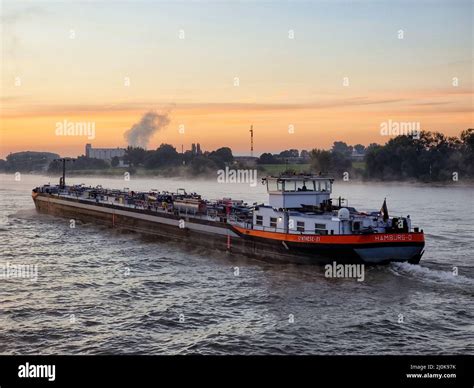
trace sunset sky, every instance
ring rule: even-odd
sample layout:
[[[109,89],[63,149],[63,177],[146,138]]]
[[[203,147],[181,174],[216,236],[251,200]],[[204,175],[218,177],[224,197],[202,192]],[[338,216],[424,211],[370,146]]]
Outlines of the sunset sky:
[[[199,141],[204,151],[227,145],[237,154],[249,154],[249,127],[253,124],[255,132],[255,154],[292,148],[304,149],[327,148],[337,139],[353,144],[385,143],[389,138],[380,135],[380,124],[387,121],[419,122],[422,129],[456,135],[473,125],[473,7],[471,1],[300,1],[296,2],[274,1],[183,1],[179,2],[137,1],[1,1],[2,38],[2,52],[0,157],[24,150],[49,151],[69,156],[83,154],[85,142],[97,147],[125,147],[126,143],[123,134],[148,111],[169,112],[170,125],[153,136],[149,148],[155,148],[162,143],[172,143],[178,150]],[[95,138],[90,140],[83,136],[56,136],[56,122],[95,122]],[[184,125],[184,135],[179,132],[179,125]]]

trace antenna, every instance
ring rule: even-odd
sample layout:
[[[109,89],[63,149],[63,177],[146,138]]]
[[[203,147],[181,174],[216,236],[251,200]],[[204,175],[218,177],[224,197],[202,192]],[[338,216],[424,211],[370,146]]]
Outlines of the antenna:
[[[253,125],[251,125],[250,133],[251,143],[251,157],[253,157]]]

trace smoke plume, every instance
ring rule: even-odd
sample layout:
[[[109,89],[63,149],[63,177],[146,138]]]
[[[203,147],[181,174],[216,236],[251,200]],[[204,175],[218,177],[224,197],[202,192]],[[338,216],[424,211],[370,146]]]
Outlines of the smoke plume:
[[[128,130],[124,134],[124,136],[130,146],[137,147],[141,147],[146,149],[151,138],[153,134],[166,127],[170,122],[169,116],[169,112],[165,112],[160,114],[154,111],[149,111],[143,115],[139,122],[135,124]]]

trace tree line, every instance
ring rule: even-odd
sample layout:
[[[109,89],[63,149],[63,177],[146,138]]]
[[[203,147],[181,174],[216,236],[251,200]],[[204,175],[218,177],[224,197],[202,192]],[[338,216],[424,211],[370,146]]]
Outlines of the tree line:
[[[353,159],[352,147],[343,142],[335,142],[331,150],[314,149],[310,152],[311,158],[311,167],[314,172],[319,172],[333,174],[337,176],[348,173],[353,176],[374,180],[408,180],[431,181],[444,181],[461,179],[461,177],[470,179],[474,178],[474,129],[467,129],[461,133],[459,137],[448,137],[438,132],[421,131],[418,136],[401,135],[391,139],[384,145],[372,143],[364,149],[363,166],[356,166]]]
[[[0,171],[9,173],[20,172],[45,172],[52,161],[60,157],[58,154],[47,152],[23,151],[25,152],[18,152],[9,154],[5,160],[0,159]]]
[[[313,160],[312,152],[316,150],[309,151],[307,150],[288,149],[278,153],[264,153],[258,158],[257,163],[261,165],[270,164],[279,164],[298,163],[305,164],[303,163],[308,163]],[[350,146],[345,143],[340,141],[335,141],[330,152],[345,155],[348,160],[352,158],[354,152],[359,155],[363,155],[365,151],[365,146],[361,144],[358,144],[354,146]]]
[[[286,164],[291,168],[291,164],[304,163],[309,164],[308,172],[329,174],[339,178],[345,173],[349,173],[351,177],[356,177],[372,180],[399,180],[444,181],[453,179],[474,178],[474,129],[467,129],[461,133],[459,137],[448,137],[442,133],[421,131],[418,137],[402,135],[393,138],[383,145],[373,143],[366,147],[360,144],[352,146],[340,141],[334,142],[330,150],[316,148],[310,151],[291,149],[283,151],[277,154],[263,153],[257,160],[258,165],[273,164]],[[227,166],[236,165],[240,168],[245,167],[236,163],[230,147],[222,147],[213,151],[199,152],[189,150],[180,154],[172,145],[162,144],[155,150],[148,150],[138,147],[128,147],[123,158],[129,171],[139,168],[172,172],[183,166],[191,173],[196,175],[214,172]],[[62,167],[58,154],[43,152],[34,152],[29,151],[10,154],[5,160],[0,160],[0,172],[42,172],[59,173]],[[119,165],[119,159],[115,158],[109,163],[108,161],[80,156],[72,163],[68,164],[68,170],[103,170]]]
[[[461,133],[459,137],[448,137],[438,132],[428,132],[422,131],[418,137],[405,136],[398,136],[390,140],[384,145],[369,145],[365,158],[366,166],[365,172],[368,179],[398,180],[413,179],[423,181],[442,181],[465,178],[474,178],[474,129],[467,129]]]

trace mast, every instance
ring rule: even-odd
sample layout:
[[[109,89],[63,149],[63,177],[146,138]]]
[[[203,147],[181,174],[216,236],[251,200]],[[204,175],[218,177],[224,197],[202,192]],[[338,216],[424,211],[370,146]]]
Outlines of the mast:
[[[253,146],[253,125],[251,125],[250,133],[251,141],[251,157],[253,157],[253,149],[254,151]]]
[[[66,162],[69,161],[74,162],[75,160],[76,159],[68,158],[62,158],[58,159],[54,159],[54,161],[57,161],[62,162],[62,176],[59,183],[60,187],[63,188],[66,186],[65,178],[66,176]]]

